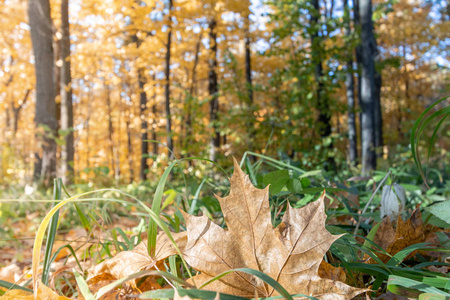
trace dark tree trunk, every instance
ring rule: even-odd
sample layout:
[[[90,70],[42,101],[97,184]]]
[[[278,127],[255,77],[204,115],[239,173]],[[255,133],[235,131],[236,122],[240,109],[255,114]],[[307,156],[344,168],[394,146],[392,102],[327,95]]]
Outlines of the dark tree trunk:
[[[211,54],[209,61],[208,85],[208,89],[210,97],[210,124],[212,124],[213,131],[213,135],[210,141],[210,151],[209,160],[216,161],[217,150],[220,146],[220,133],[218,129],[217,120],[217,114],[219,110],[218,93],[218,82],[216,70],[217,68],[217,44],[216,37],[217,39],[216,26],[217,24],[214,18],[209,22],[209,28],[210,30],[209,35]]]
[[[374,81],[375,86],[374,91],[374,121],[375,125],[374,127],[375,135],[375,139],[374,144],[375,142],[376,154],[378,158],[382,155],[383,139],[382,119],[381,102],[381,94],[382,80],[381,73],[377,71],[376,67],[374,66]],[[375,62],[379,60],[379,53],[376,40],[374,35],[372,33],[373,39],[371,44]]]
[[[141,180],[145,180],[149,169],[147,161],[149,144],[148,146],[148,128],[147,117],[148,119],[147,110],[147,98],[146,93],[144,89],[145,79],[143,74],[143,70],[139,70],[138,78],[140,98],[140,109],[141,131],[141,153],[140,172],[140,176],[139,174]]]
[[[187,97],[186,110],[186,128],[185,147],[187,151],[190,146],[191,141],[193,141],[192,132],[192,102],[195,96],[195,90],[197,78],[197,67],[199,59],[199,55],[202,37],[202,32],[201,32],[198,39],[195,52],[194,63],[192,69],[192,74],[190,86],[189,93]],[[189,151],[188,151],[186,156],[190,156]]]
[[[71,84],[71,73],[70,50],[70,36],[68,0],[62,0],[61,5],[61,19],[62,37],[60,43],[60,49],[62,64],[60,72],[61,78],[60,82],[61,88],[60,92],[61,98],[61,128],[66,134],[64,139],[65,141],[61,148],[61,171],[65,184],[72,182],[74,174],[74,144],[73,121],[72,89]]]
[[[133,156],[132,137],[131,128],[130,124],[131,118],[131,113],[129,107],[127,110],[126,125],[127,139],[128,163],[130,175],[130,182],[134,182],[134,175],[133,160]]]
[[[173,157],[173,149],[172,128],[171,119],[170,96],[170,72],[171,50],[172,23],[172,12],[173,0],[169,0],[169,4],[168,9],[169,11],[168,15],[169,19],[168,26],[168,31],[166,48],[165,69],[165,77],[166,81],[165,88],[165,103],[166,123],[167,145],[169,152],[169,157]]]
[[[375,142],[375,122],[374,118],[375,100],[375,79],[374,54],[372,50],[371,44],[373,40],[372,9],[372,0],[360,0],[359,5],[359,13],[361,24],[361,41],[362,47],[361,64],[362,68],[361,73],[361,93],[360,97],[361,101],[361,134],[362,164],[362,173],[365,177],[373,170],[376,168]]]
[[[351,164],[355,165],[358,157],[357,146],[356,115],[355,104],[354,85],[353,56],[351,51],[349,51],[346,64],[347,68],[346,77],[345,84],[346,82],[346,90],[348,109],[348,139],[349,143],[348,154],[348,159]],[[344,0],[344,13],[345,31],[345,35],[349,38],[351,34],[350,11],[348,5],[348,0]]]
[[[88,100],[87,111],[86,130],[86,167],[89,168],[90,166],[90,148],[89,144],[90,130],[90,121],[92,110],[92,105],[91,105],[93,89],[92,84],[88,84]]]
[[[316,92],[317,106],[319,113],[318,120],[319,124],[319,128],[321,137],[328,137],[331,133],[331,116],[329,112],[329,108],[328,97],[325,95],[323,79],[323,69],[322,62],[323,64],[321,39],[319,35],[319,30],[317,26],[320,14],[319,0],[311,0],[314,9],[311,13],[311,27],[313,27],[311,36],[312,54],[314,67],[314,71],[315,77],[317,84]]]
[[[362,48],[361,44],[356,45],[355,53],[357,65],[357,98],[359,106],[361,107],[361,74],[362,64],[361,66],[362,60]],[[358,34],[358,36],[360,36],[361,30],[360,18],[359,13],[359,1],[361,0],[354,0],[353,15],[354,13],[354,25],[355,29]],[[363,114],[359,113],[359,120],[360,126],[359,130],[360,138],[362,138],[362,115]]]
[[[19,116],[20,112],[24,105],[27,101],[29,95],[31,91],[32,90],[28,89],[27,90],[22,101],[17,108],[13,105],[12,106],[14,117],[13,132],[13,134],[15,137],[18,130],[18,124]]]
[[[50,13],[50,5],[49,0],[29,0],[28,5],[28,13],[32,44],[35,61],[36,89],[35,119],[35,123],[37,130],[36,136],[38,148],[43,149],[41,157],[38,152],[35,155],[34,178],[38,180],[43,180],[43,183],[47,185],[51,184],[51,178],[56,176],[56,142],[50,135],[56,135],[57,124],[56,115],[55,93],[54,72],[54,61],[52,44],[53,40],[52,23]]]
[[[246,17],[245,40],[245,69],[247,90],[247,94],[249,110],[249,116],[246,117],[247,121],[247,127],[249,131],[249,136],[250,136],[248,144],[248,149],[246,150],[254,151],[254,141],[256,133],[255,128],[254,108],[253,89],[252,78],[251,55],[251,48],[250,25],[250,20],[249,15]],[[249,157],[253,160],[255,158],[252,156]]]
[[[249,105],[253,105],[253,88],[252,81],[251,54],[251,41],[249,29],[250,24],[249,16],[247,16],[247,22],[245,34],[245,69],[247,88],[247,93],[249,104]]]
[[[324,88],[323,75],[323,56],[322,41],[319,35],[319,29],[317,25],[319,20],[320,12],[319,0],[310,0],[314,9],[311,12],[311,17],[310,24],[312,28],[311,41],[311,54],[314,67],[314,73],[317,84],[316,93],[318,116],[318,123],[319,133],[322,138],[329,137],[332,131],[331,114],[329,104],[329,99]],[[335,168],[335,164],[333,158],[329,157],[327,161],[326,169],[331,169]],[[331,143],[328,147],[329,151],[334,147]]]
[[[154,142],[152,143],[153,147],[152,155],[157,155],[158,153],[158,143],[156,143],[157,139],[157,124],[156,120],[157,112],[156,100],[157,96],[156,77],[155,73],[154,75],[153,73],[154,90],[153,95],[152,114],[152,139]]]
[[[147,111],[147,96],[144,87],[146,81],[143,68],[138,68],[138,81],[139,89],[140,103],[139,107],[140,109],[141,131],[141,153],[140,168],[139,177],[141,180],[145,180],[149,169],[148,162],[147,163],[149,149],[148,140],[148,124],[147,120],[148,116]],[[141,42],[136,34],[132,36],[132,40],[136,45],[137,49],[141,46]]]
[[[114,131],[112,119],[112,108],[110,92],[110,87],[106,85],[107,95],[106,100],[107,104],[108,120],[108,137],[109,151],[110,161],[114,177],[115,177],[116,173],[115,162],[115,158],[114,143],[113,139]]]

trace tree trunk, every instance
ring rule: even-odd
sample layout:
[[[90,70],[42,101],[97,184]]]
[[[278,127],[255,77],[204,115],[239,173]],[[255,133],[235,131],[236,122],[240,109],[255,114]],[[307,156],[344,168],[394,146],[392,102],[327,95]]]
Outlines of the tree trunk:
[[[250,20],[248,14],[246,18],[245,39],[245,70],[246,78],[247,92],[249,111],[249,115],[245,118],[248,120],[247,127],[249,131],[249,135],[248,150],[250,151],[254,151],[254,143],[256,132],[255,127],[254,109],[253,104],[254,106],[253,91],[252,77],[251,58],[251,49],[250,26]],[[253,160],[255,156],[250,156],[250,159]]]
[[[166,48],[165,69],[165,77],[166,81],[165,88],[165,103],[166,123],[167,145],[169,152],[169,157],[173,157],[173,145],[172,132],[171,119],[170,96],[170,72],[171,50],[172,23],[172,12],[173,0],[169,0],[168,14],[169,18],[168,25],[168,32]]]
[[[141,134],[141,152],[140,167],[139,178],[142,180],[146,180],[147,172],[148,174],[149,167],[147,162],[149,149],[148,140],[148,126],[147,117],[148,119],[147,110],[147,96],[144,87],[146,80],[144,73],[146,69],[142,68],[138,68],[138,79],[140,102],[140,106]],[[132,42],[136,44],[136,48],[139,49],[141,45],[141,41],[135,33],[131,38]]]
[[[74,174],[74,144],[73,121],[72,89],[71,86],[71,73],[70,50],[70,32],[69,21],[68,0],[62,0],[61,5],[61,19],[62,37],[60,43],[60,50],[62,62],[60,73],[61,77],[60,80],[61,88],[60,92],[61,98],[61,128],[65,133],[65,142],[62,146],[61,151],[61,171],[63,178],[65,184],[72,182]]]
[[[107,84],[106,88],[107,92],[106,102],[107,101],[108,122],[108,135],[109,153],[112,170],[114,176],[115,178],[115,153],[114,148],[113,133],[114,135],[113,129],[114,131],[112,120],[112,107],[110,93],[110,88]]]
[[[148,119],[147,110],[147,98],[146,93],[144,89],[145,79],[143,74],[143,70],[139,69],[138,72],[138,78],[140,98],[140,109],[141,131],[141,155],[140,168],[140,172],[139,176],[141,180],[146,180],[147,175],[149,168],[147,161],[148,157],[148,147],[149,149],[148,140],[148,128],[147,117]]]
[[[13,134],[15,137],[18,130],[18,125],[19,115],[21,110],[27,101],[29,95],[31,91],[32,90],[28,89],[27,90],[22,101],[17,108],[12,104],[13,113],[14,115]]]
[[[86,142],[85,140],[86,146],[86,168],[90,168],[90,159],[89,161],[90,155],[90,148],[89,144],[90,130],[90,121],[92,110],[92,101],[93,87],[91,82],[88,87],[88,100],[87,111],[86,130]]]
[[[378,158],[382,155],[383,139],[382,119],[381,102],[381,94],[382,80],[381,73],[376,70],[375,63],[379,58],[379,53],[376,40],[374,35],[372,33],[373,39],[371,44],[372,46],[372,52],[375,60],[374,65],[374,81],[375,85],[374,94],[374,120],[375,124],[374,128],[375,134],[375,139],[374,144],[375,142],[376,154]]]
[[[346,77],[345,84],[346,82],[346,90],[348,109],[348,139],[349,143],[348,154],[348,159],[351,164],[355,165],[357,161],[358,156],[357,147],[357,141],[355,107],[354,82],[354,77],[352,53],[353,52],[349,51],[346,64],[347,68]],[[350,11],[348,5],[348,0],[344,0],[343,4],[344,6],[344,11],[345,33],[346,37],[350,38],[351,34]]]
[[[322,138],[329,137],[332,131],[331,114],[329,104],[329,99],[324,89],[323,74],[323,58],[322,51],[323,53],[321,37],[319,35],[318,20],[319,22],[320,11],[319,0],[311,0],[314,9],[311,12],[311,17],[310,24],[312,28],[311,41],[311,54],[314,67],[314,73],[317,84],[316,93],[318,116],[318,123],[319,133]],[[335,168],[334,158],[330,157],[327,160],[326,169]],[[333,145],[330,143],[328,147],[330,151],[333,147]]]
[[[157,111],[156,101],[157,95],[156,75],[154,72],[153,76],[154,88],[153,95],[152,114],[152,139],[154,142],[152,143],[153,147],[152,155],[158,155],[158,143],[156,143],[157,139],[157,131],[156,133],[157,125],[156,119]]]
[[[219,110],[218,93],[218,82],[216,70],[217,68],[217,43],[216,39],[217,35],[216,30],[217,21],[213,18],[209,24],[210,31],[209,34],[210,46],[211,52],[209,61],[208,86],[209,94],[211,99],[210,102],[210,123],[213,129],[213,135],[210,141],[210,152],[209,159],[215,162],[217,153],[217,148],[220,147],[220,133],[218,129],[217,120],[217,114]]]
[[[367,176],[370,172],[376,168],[375,141],[374,131],[375,122],[374,118],[375,100],[375,78],[374,57],[371,45],[373,38],[372,13],[372,0],[360,0],[359,14],[361,23],[361,42],[362,46],[361,61],[362,70],[361,75],[361,93],[360,97],[361,101],[361,123],[362,133],[361,138],[362,160],[362,172],[363,176]]]
[[[357,100],[361,109],[362,106],[361,101],[361,74],[362,64],[361,66],[362,60],[362,47],[360,43],[356,46],[355,53],[357,65]],[[359,6],[360,8],[359,1],[361,0],[353,0],[354,4],[353,10],[354,20],[354,26],[358,36],[360,36],[361,30],[360,18],[359,13]],[[359,114],[359,119],[360,127],[359,129],[360,139],[362,139],[362,114],[360,112]],[[362,145],[362,140],[360,141]]]
[[[53,40],[52,23],[50,13],[50,5],[49,0],[29,0],[28,5],[28,12],[31,35],[32,45],[35,61],[36,89],[35,118],[35,123],[37,130],[36,138],[38,147],[43,149],[41,157],[38,152],[35,155],[34,178],[41,181],[46,185],[51,185],[51,178],[56,175],[56,142],[50,135],[56,136],[56,131],[57,125],[56,114],[54,72],[54,61],[52,44]]]
[[[134,177],[133,158],[133,153],[131,128],[130,123],[131,119],[131,115],[130,108],[128,108],[127,111],[126,123],[127,139],[128,162],[130,175],[130,182],[134,182]]]
[[[196,47],[194,59],[194,63],[192,69],[192,74],[190,86],[189,93],[187,97],[186,110],[186,129],[185,146],[186,150],[189,150],[190,144],[193,140],[192,135],[192,101],[194,100],[196,83],[197,79],[197,67],[199,59],[199,55],[202,38],[202,32],[200,32]],[[187,151],[187,156],[190,156],[189,151]]]

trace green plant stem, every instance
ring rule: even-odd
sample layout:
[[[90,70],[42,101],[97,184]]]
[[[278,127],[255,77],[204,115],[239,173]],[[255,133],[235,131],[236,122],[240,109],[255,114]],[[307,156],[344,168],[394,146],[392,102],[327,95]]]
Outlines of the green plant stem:
[[[391,170],[389,170],[389,171],[382,180],[374,192],[366,205],[363,210],[361,214],[364,214],[367,210],[372,201],[373,201],[374,197],[378,191],[384,183],[391,173]],[[358,221],[355,228],[354,233],[356,235],[362,220],[361,216],[358,220]]]

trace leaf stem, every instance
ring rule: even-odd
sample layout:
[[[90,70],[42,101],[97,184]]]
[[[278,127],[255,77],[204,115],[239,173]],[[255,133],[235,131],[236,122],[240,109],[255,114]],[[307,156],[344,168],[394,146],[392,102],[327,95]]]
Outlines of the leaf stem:
[[[374,197],[380,188],[384,183],[391,173],[391,170],[389,170],[389,171],[382,180],[379,184],[369,200],[363,210],[361,214],[364,214],[368,208],[374,198]],[[358,221],[355,228],[354,233],[356,235],[362,220],[361,216],[359,219],[358,217]]]

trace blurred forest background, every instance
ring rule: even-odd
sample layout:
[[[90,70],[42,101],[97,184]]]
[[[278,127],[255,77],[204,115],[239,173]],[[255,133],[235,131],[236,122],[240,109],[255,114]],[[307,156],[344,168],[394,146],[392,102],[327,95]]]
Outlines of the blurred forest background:
[[[241,157],[246,150],[271,156],[292,158],[308,169],[319,167],[334,172],[350,167],[353,173],[367,175],[374,169],[401,162],[409,153],[410,130],[415,120],[425,108],[449,93],[449,55],[450,7],[446,1],[436,0],[300,0],[265,1],[261,0],[82,0],[2,0],[0,6],[0,163],[0,185],[25,184],[34,180],[49,185],[53,177],[62,176],[69,182],[88,182],[93,179],[124,183],[148,179],[156,180],[173,157],[201,156],[228,165],[232,162],[230,155]],[[188,168],[183,171],[198,176],[199,170],[205,170],[207,164],[195,160],[196,168]],[[446,156],[444,140],[440,138],[436,161]]]

